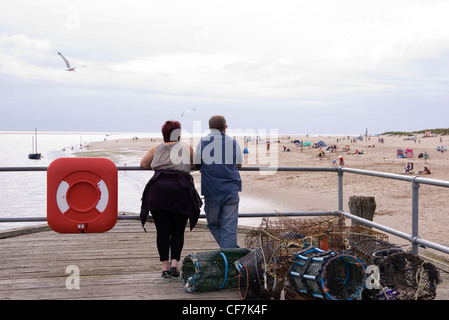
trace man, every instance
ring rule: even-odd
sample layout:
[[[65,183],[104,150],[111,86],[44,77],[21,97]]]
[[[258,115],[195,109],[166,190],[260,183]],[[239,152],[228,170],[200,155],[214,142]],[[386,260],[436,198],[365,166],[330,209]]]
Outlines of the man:
[[[221,249],[238,247],[237,242],[238,211],[239,203],[239,193],[242,187],[241,178],[238,169],[243,164],[243,156],[238,142],[230,137],[226,133],[227,125],[224,116],[217,115],[210,118],[209,123],[210,132],[207,136],[203,137],[197,147],[195,155],[196,159],[195,164],[201,164],[201,192],[204,196],[204,208],[206,215],[208,227]]]

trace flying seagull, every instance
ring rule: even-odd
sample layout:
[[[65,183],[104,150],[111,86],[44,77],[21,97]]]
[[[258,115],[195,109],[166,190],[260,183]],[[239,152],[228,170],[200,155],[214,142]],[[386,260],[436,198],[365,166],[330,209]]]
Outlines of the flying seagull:
[[[183,113],[187,113],[192,111],[196,111],[198,109],[194,108],[191,108],[191,109],[183,111],[181,115],[182,116],[185,114]]]
[[[68,71],[74,71],[76,70],[74,69],[78,67],[71,67],[69,61],[59,52],[57,53],[61,56],[65,63],[67,67],[65,70]],[[84,66],[78,66],[81,67],[86,67],[86,65],[82,65]]]

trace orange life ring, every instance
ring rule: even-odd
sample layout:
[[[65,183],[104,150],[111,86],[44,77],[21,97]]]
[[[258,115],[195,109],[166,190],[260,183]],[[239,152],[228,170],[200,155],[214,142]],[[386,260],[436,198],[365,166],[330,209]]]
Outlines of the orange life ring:
[[[113,162],[105,158],[59,158],[51,163],[47,170],[47,221],[52,230],[60,233],[99,232],[106,232],[114,226],[117,220],[118,179],[117,168]]]

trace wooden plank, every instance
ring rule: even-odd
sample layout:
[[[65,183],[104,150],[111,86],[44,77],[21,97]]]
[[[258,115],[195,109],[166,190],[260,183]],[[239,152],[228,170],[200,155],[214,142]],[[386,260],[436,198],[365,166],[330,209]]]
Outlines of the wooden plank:
[[[163,282],[160,278],[160,264],[156,244],[156,233],[153,223],[146,224],[148,233],[144,232],[137,221],[119,221],[111,231],[100,234],[59,234],[52,231],[47,231],[0,239],[0,299],[169,299],[239,299],[238,289],[230,289],[194,294],[186,293],[180,281]],[[217,250],[218,246],[208,230],[200,227],[185,233],[184,256],[191,252],[200,251]],[[71,273],[66,273],[66,268],[71,265],[78,267],[80,272],[80,289],[67,289],[66,282]],[[240,234],[240,243],[244,244],[244,234]]]
[[[0,283],[2,299],[4,299],[2,291],[9,291],[8,299],[108,299],[190,299],[239,299],[238,290],[231,289],[192,294],[185,292],[180,281],[161,281],[159,272],[143,272],[131,274],[127,276],[123,275],[119,276],[114,274],[102,276],[80,276],[80,289],[67,289],[65,285],[66,276],[49,278],[24,279],[7,284],[2,281]]]

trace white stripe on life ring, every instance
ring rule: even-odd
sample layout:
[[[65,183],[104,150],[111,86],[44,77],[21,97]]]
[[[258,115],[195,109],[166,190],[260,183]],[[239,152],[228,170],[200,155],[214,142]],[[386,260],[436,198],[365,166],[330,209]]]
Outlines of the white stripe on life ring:
[[[64,180],[62,180],[58,187],[56,194],[57,205],[60,211],[64,214],[70,209],[70,207],[67,201],[67,192],[70,186],[69,183]],[[104,212],[107,206],[109,198],[109,194],[107,186],[104,180],[100,180],[97,184],[97,186],[100,192],[100,198],[95,208],[100,212]]]
[[[69,204],[68,206],[66,195],[69,188],[69,184],[64,180],[62,180],[58,187],[56,194],[56,198],[58,207],[59,209],[63,214],[67,212],[70,208]]]
[[[97,184],[98,189],[99,187],[100,193],[100,198],[96,206],[96,208],[99,212],[103,212],[106,208],[108,203],[109,198],[109,194],[107,186],[103,180],[100,180]]]

